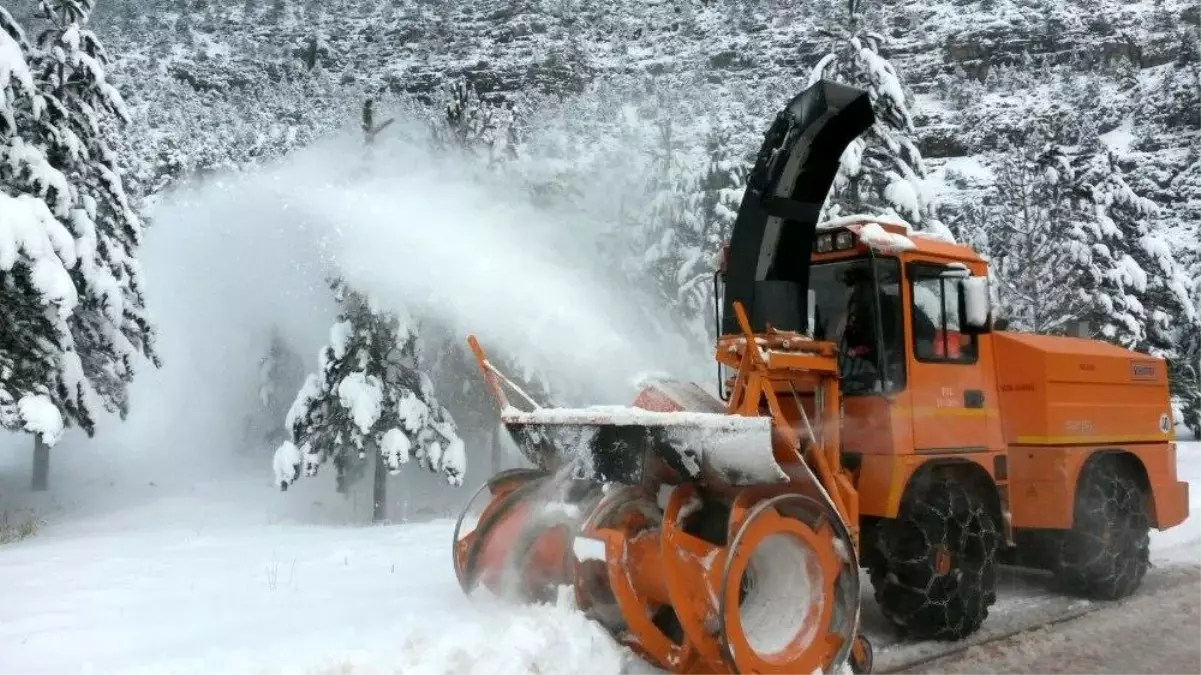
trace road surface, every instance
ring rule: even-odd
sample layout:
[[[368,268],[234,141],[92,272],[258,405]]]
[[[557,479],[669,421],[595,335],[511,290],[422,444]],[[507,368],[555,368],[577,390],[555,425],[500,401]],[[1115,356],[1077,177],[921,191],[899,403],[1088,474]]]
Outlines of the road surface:
[[[1113,603],[1081,616],[970,647],[958,653],[915,664],[899,672],[912,673],[1201,673],[1201,566],[1181,565],[1159,571],[1154,585],[1126,600]]]

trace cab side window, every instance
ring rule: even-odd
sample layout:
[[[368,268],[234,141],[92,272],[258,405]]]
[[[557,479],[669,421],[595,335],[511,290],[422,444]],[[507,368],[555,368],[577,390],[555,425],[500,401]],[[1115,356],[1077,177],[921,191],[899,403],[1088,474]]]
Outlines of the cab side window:
[[[962,278],[923,275],[915,278],[911,284],[913,337],[915,357],[920,361],[960,363],[975,363],[977,356],[976,336],[962,332],[960,326],[960,311],[963,291]]]

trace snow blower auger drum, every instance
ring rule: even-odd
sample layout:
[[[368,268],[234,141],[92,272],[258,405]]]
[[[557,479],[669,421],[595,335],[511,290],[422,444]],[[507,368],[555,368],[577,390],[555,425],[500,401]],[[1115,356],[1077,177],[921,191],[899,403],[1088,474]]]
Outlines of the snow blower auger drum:
[[[519,410],[509,405],[500,387],[502,380],[472,338],[472,345],[502,408],[501,420],[524,455],[536,468],[497,473],[472,499],[455,529],[454,566],[461,585],[468,594],[483,586],[494,594],[524,602],[552,602],[570,592],[578,608],[653,665],[678,673],[806,673],[834,671],[850,658],[858,630],[860,592],[854,541],[844,518],[819,479],[795,450],[782,463],[778,453],[800,437],[780,430],[771,417],[732,413],[697,386],[670,381],[653,383],[630,408],[545,409]]]

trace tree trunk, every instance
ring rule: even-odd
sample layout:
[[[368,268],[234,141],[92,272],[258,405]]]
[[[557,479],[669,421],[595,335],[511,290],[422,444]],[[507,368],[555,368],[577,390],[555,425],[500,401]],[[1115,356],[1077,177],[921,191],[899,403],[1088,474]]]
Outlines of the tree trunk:
[[[387,471],[383,456],[380,452],[374,451],[375,461],[373,476],[373,510],[372,523],[382,522],[387,519],[386,488]]]
[[[34,435],[34,442],[32,488],[35,491],[45,491],[48,487],[48,478],[50,455],[49,456],[50,448],[42,439],[40,435]]]

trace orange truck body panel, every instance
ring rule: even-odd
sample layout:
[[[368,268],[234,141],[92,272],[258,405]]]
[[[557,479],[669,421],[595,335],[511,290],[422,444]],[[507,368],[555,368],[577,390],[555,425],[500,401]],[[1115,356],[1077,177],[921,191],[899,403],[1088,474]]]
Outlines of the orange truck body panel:
[[[1137,458],[1146,472],[1151,493],[1151,520],[1157,528],[1164,529],[1180,524],[1188,517],[1188,483],[1176,480],[1175,444],[1170,443],[1156,444],[1122,444],[1062,446],[1020,446],[1009,449],[1010,502],[1014,527],[1064,529],[1072,527],[1074,492],[1080,472],[1089,457],[1098,452],[1125,452]]]
[[[1066,337],[1000,332],[991,336],[998,358],[997,373],[1004,439],[1009,447],[1009,475],[1013,524],[1022,528],[1071,528],[1074,489],[1082,467],[1094,452],[1122,452],[1135,456],[1144,469],[1151,493],[1153,522],[1161,529],[1178,524],[1187,517],[1187,484],[1177,479],[1165,362],[1100,341]]]
[[[1166,362],[1106,343],[1078,338],[999,332],[992,336],[998,363],[997,373],[1004,439],[1009,446],[1107,445],[1117,443],[1167,443],[1172,438]]]
[[[906,362],[906,386],[893,394],[844,398],[842,431],[845,451],[858,458],[855,471],[862,515],[890,518],[897,516],[906,486],[922,467],[950,462],[975,464],[991,477],[1015,528],[1071,528],[1076,487],[1081,470],[1089,458],[1099,452],[1120,452],[1135,456],[1145,471],[1153,522],[1160,530],[1181,523],[1188,515],[1188,483],[1177,480],[1165,361],[1096,340],[996,331],[976,336],[976,360],[968,362],[922,361],[913,355],[913,287],[906,276],[901,284]],[[958,264],[979,277],[988,274],[987,263],[968,247],[926,238],[913,238],[914,248],[895,255],[901,263]],[[865,255],[868,249],[858,241],[853,249],[812,256],[815,265]],[[963,397],[968,390],[983,393],[983,404],[967,408]],[[883,224],[885,230],[905,235],[901,228]]]

